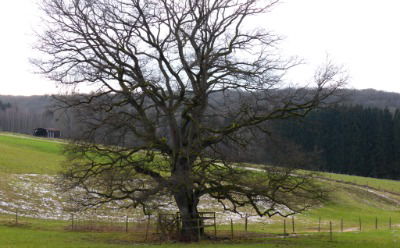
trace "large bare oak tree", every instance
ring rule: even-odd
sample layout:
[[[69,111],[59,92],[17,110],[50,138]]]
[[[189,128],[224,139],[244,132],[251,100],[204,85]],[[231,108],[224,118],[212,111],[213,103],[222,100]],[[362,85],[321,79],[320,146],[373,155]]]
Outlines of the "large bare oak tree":
[[[251,206],[258,215],[286,215],[304,210],[321,197],[321,193],[310,176],[294,174],[291,170],[279,167],[266,167],[261,173],[242,169],[231,163],[230,148],[245,148],[255,134],[265,131],[270,121],[290,117],[303,116],[320,105],[344,83],[338,68],[329,63],[317,72],[313,84],[305,88],[291,88],[281,78],[295,62],[281,60],[274,47],[279,38],[261,28],[249,29],[252,17],[267,13],[276,1],[260,0],[43,0],[42,7],[46,15],[44,22],[47,28],[39,37],[38,48],[44,54],[42,59],[35,62],[44,74],[63,85],[77,86],[89,83],[94,91],[90,94],[73,94],[59,99],[65,106],[75,108],[81,119],[83,133],[67,149],[69,158],[64,176],[65,182],[70,188],[78,187],[87,193],[81,203],[88,206],[116,200],[148,211],[170,197],[175,201],[182,219],[182,237],[188,240],[197,240],[198,205],[201,197],[206,195],[215,199],[227,210],[237,212],[240,207]]]

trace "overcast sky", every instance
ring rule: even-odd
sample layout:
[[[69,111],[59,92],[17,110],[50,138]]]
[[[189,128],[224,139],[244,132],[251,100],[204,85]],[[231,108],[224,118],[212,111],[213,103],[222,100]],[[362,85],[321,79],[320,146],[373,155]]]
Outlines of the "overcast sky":
[[[374,88],[380,90],[400,92],[399,66],[400,62],[400,1],[396,0],[283,0],[262,21],[264,27],[277,33],[285,38],[281,45],[281,49],[286,56],[292,55],[302,57],[307,64],[296,69],[291,75],[290,80],[303,82],[312,76],[312,69],[324,62],[327,55],[336,63],[344,66],[350,77],[350,87],[359,89],[368,88]],[[33,56],[32,45],[34,41],[33,32],[40,22],[38,10],[34,0],[9,0],[1,2],[0,15],[0,95],[8,94],[15,95],[30,95],[60,93],[60,89],[56,88],[56,84],[34,74],[35,68],[29,64],[29,58]]]

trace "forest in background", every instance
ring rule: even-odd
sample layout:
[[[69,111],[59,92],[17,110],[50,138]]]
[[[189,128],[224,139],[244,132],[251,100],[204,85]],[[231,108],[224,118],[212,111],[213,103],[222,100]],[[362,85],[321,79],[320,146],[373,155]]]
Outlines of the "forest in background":
[[[281,166],[294,166],[302,168],[372,177],[400,179],[400,94],[366,89],[368,90],[345,90],[341,93],[344,97],[340,102],[331,108],[313,111],[304,119],[277,121],[267,124],[272,133],[259,133],[255,135],[254,141],[245,151],[239,147],[237,151],[226,151],[232,160],[249,162],[275,164]],[[54,97],[46,95],[44,96],[0,96],[0,131],[14,132],[28,134],[32,134],[33,129],[40,127],[61,129],[64,139],[78,135],[82,125],[71,111],[56,109]],[[111,144],[115,144],[111,136],[108,140]]]
[[[274,129],[282,136],[300,146],[304,152],[318,154],[319,160],[310,161],[317,170],[371,177],[400,179],[400,110],[397,109],[393,112],[386,108],[367,107],[360,105],[349,106],[343,105],[339,105],[332,108],[319,110],[311,112],[307,117],[302,120],[285,120],[274,123]]]

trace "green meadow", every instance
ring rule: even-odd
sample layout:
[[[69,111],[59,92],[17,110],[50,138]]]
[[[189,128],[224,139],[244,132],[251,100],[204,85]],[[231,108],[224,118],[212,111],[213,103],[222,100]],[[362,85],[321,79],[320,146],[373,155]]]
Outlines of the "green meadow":
[[[329,190],[329,197],[328,201],[305,212],[285,219],[280,217],[267,218],[260,222],[248,222],[248,232],[244,231],[244,219],[235,220],[233,225],[234,233],[233,240],[230,234],[231,226],[226,223],[218,225],[218,240],[210,241],[202,241],[198,244],[182,244],[170,242],[159,243],[155,240],[144,243],[142,234],[133,232],[89,231],[69,231],[69,221],[61,221],[46,219],[20,217],[16,225],[13,213],[6,213],[0,214],[0,247],[141,247],[239,247],[346,247],[400,247],[400,196],[389,192],[400,192],[400,181],[376,179],[326,173],[320,173],[320,182]],[[62,142],[58,140],[49,140],[8,133],[0,133],[0,199],[9,189],[9,178],[21,178],[17,176],[27,174],[54,175],[59,171],[65,158],[62,154]],[[329,233],[331,226],[333,234],[332,239]],[[285,225],[285,230],[288,235],[283,235]]]
[[[382,179],[373,178],[350,175],[331,173],[320,173],[321,176],[326,178],[329,179],[341,181],[358,185],[370,187],[375,189],[387,191],[400,194],[400,187],[399,181],[394,180]]]
[[[118,247],[179,248],[183,247],[194,248],[212,248],[221,247],[238,248],[279,247],[308,248],[329,247],[358,248],[368,248],[383,247],[387,248],[394,247],[399,247],[400,241],[400,230],[359,232],[334,233],[332,239],[326,234],[299,235],[285,238],[280,237],[262,238],[259,239],[215,241],[202,241],[198,244],[156,243],[145,244],[139,243],[131,238],[129,234],[113,233],[71,232],[60,230],[50,230],[33,226],[29,227],[24,226],[16,227],[4,225],[0,225],[0,247],[19,247],[23,248],[32,247],[57,247],[61,248],[68,247]]]
[[[0,134],[0,172],[14,174],[54,174],[58,172],[60,168],[60,163],[65,159],[62,155],[62,144],[57,142],[21,135],[14,135],[7,133]]]

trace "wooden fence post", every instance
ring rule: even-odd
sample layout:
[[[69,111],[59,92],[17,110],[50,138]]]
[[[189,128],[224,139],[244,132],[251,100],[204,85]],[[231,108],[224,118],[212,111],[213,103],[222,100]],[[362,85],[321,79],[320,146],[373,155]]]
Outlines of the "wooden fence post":
[[[292,233],[295,233],[295,223],[294,216],[292,216]]]
[[[245,232],[248,232],[248,215],[246,212],[245,219]]]
[[[332,222],[331,221],[329,222],[330,228],[330,241],[333,241],[332,226]]]
[[[231,237],[233,240],[234,236],[233,223],[232,219],[230,219],[231,229]]]
[[[343,218],[341,218],[341,232],[343,232]]]
[[[99,223],[98,218],[97,210],[95,209],[94,214],[93,227],[96,231],[96,229]]]
[[[362,230],[362,226],[361,217],[359,217],[359,229],[360,233]]]
[[[146,230],[145,241],[149,240],[148,239],[149,230],[150,226],[150,217],[152,216],[148,215],[147,222]]]
[[[389,217],[389,230],[393,229],[392,228],[391,221],[391,217]]]
[[[378,227],[378,217],[376,217],[375,222],[375,228],[377,231]]]
[[[284,237],[285,237],[287,233],[286,230],[286,218],[284,218],[284,221],[283,225],[284,223],[283,228],[284,229],[283,232]]]
[[[161,233],[161,216],[162,215],[158,214],[157,226],[156,231],[157,233]]]
[[[71,229],[73,232],[74,228],[74,213],[71,213]]]
[[[177,212],[176,215],[176,223],[177,233],[179,236],[180,230],[180,219],[179,212]]]
[[[321,230],[321,217],[319,217],[318,231],[319,233]]]
[[[18,225],[18,208],[16,208],[15,215],[15,224]]]
[[[200,217],[199,215],[197,219],[197,223],[198,237],[198,241],[202,240],[201,239],[201,235],[200,222]]]
[[[128,225],[129,219],[127,214],[126,216],[126,220],[125,223],[126,221],[125,226],[125,232],[128,232]]]
[[[216,219],[216,215],[214,211],[214,235],[217,236],[217,232]]]

